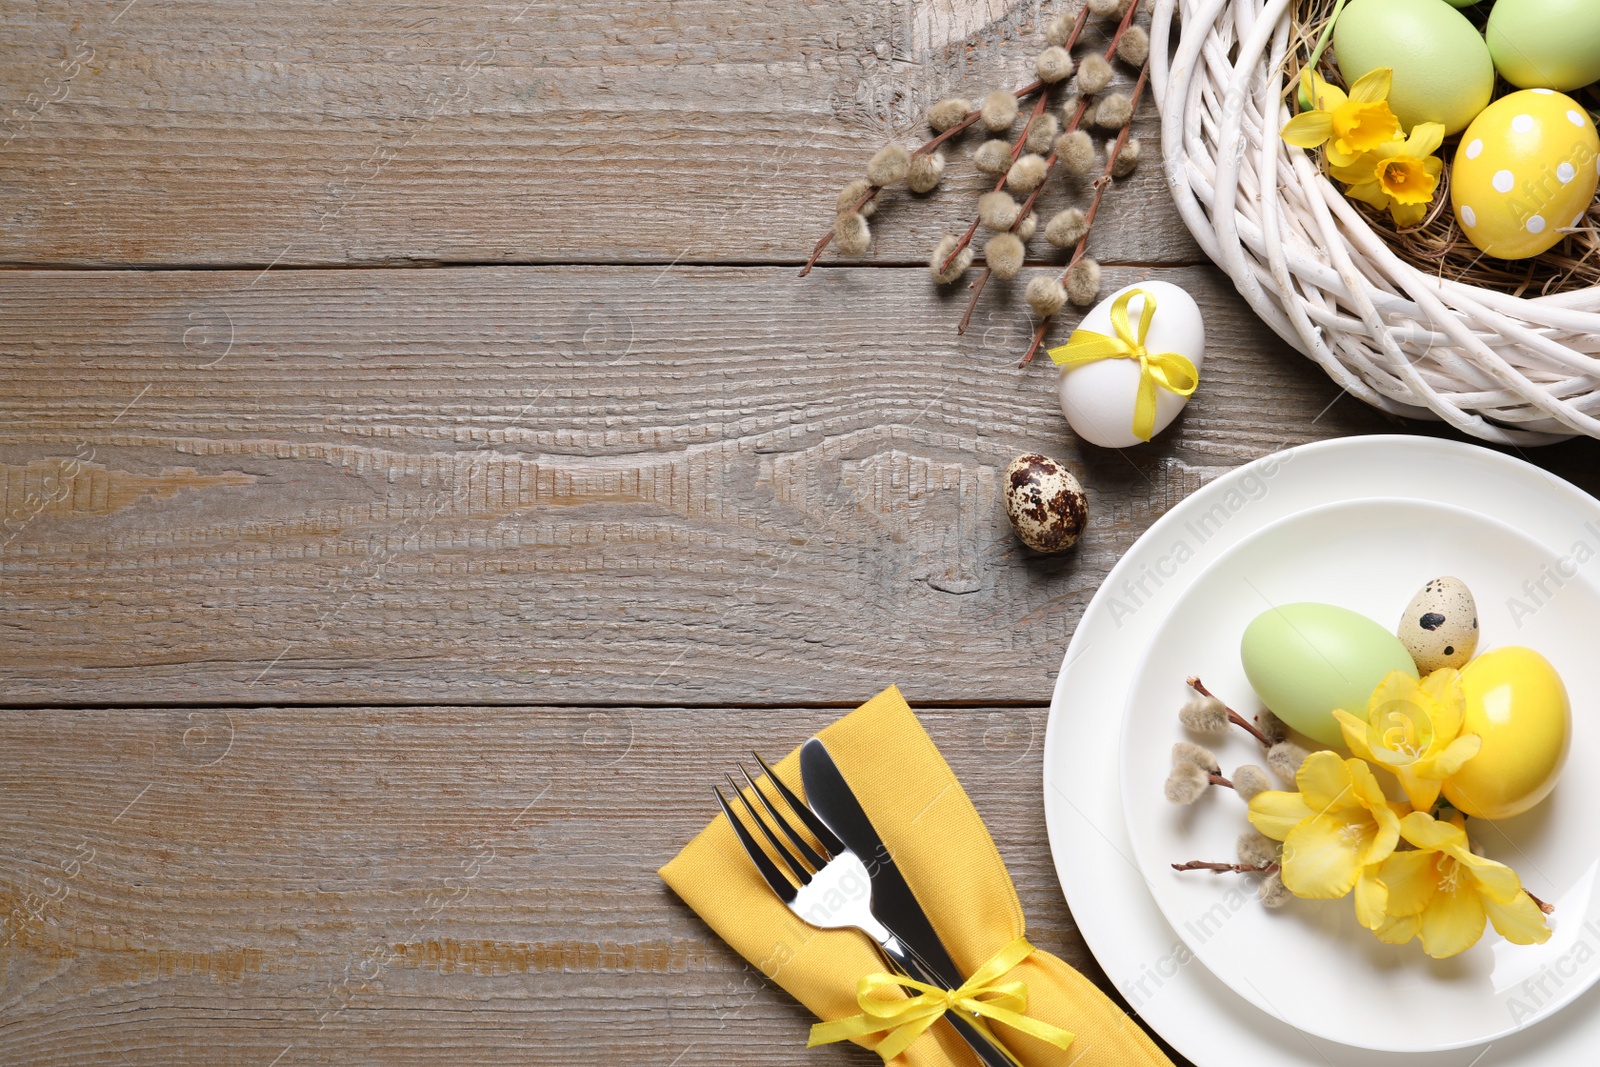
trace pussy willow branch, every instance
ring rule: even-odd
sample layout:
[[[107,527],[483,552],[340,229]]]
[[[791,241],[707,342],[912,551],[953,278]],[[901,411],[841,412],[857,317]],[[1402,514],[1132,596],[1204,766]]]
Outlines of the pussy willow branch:
[[[1203,861],[1189,861],[1185,863],[1174,863],[1170,865],[1175,871],[1188,871],[1203,870],[1215,873],[1259,873],[1268,874],[1277,872],[1281,866],[1276,862],[1260,865]]]
[[[981,115],[981,109],[974,109],[954,126],[932,138],[911,152],[913,156],[927,154],[977,121]],[[813,251],[798,276],[803,277],[809,273],[833,238],[834,231],[831,226],[815,244]],[[1012,92],[1015,97],[1022,99],[1047,88],[1047,84],[1041,79]],[[877,196],[883,187],[873,185],[852,210],[859,211]]]
[[[1230,707],[1224,702],[1223,706],[1227,713],[1230,721],[1250,733],[1263,747],[1268,748],[1272,747],[1272,741],[1254,724]],[[1203,696],[1218,699],[1204,684],[1198,676],[1191,676],[1186,679],[1186,684]]]
[[[1125,146],[1131,131],[1134,116],[1130,115],[1130,121],[1120,132],[1108,157],[1107,163],[1101,177],[1096,180],[1094,194],[1089,208],[1085,215],[1085,226],[1091,228],[1105,190],[1113,181],[1112,171]],[[1053,318],[1042,318],[1036,329],[1029,347],[1018,366],[1026,366],[1032,359],[1041,345]],[[1131,96],[1132,113],[1136,114],[1149,75],[1149,60],[1147,59],[1140,72]],[[1087,228],[1059,278],[1064,284],[1070,271],[1085,255],[1089,233]]]

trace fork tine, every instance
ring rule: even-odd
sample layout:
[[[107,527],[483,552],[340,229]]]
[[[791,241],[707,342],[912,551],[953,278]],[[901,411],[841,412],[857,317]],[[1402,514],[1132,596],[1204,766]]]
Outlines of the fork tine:
[[[775,807],[741,762],[739,769],[752,790],[775,822],[800,853],[802,857],[815,870],[820,870],[827,861],[813,849]]]
[[[745,850],[763,878],[776,895],[787,904],[793,901],[797,893],[796,887],[786,878],[756,842],[742,821],[734,812],[718,787],[713,786],[714,792],[722,810],[738,836]]]
[[[772,832],[758,811],[745,798],[730,774],[725,774],[727,781],[751,816],[752,820],[780,858],[789,868],[802,886],[810,883],[811,873]]]
[[[837,855],[845,850],[844,844],[811,810],[792,790],[783,783],[762,758],[759,753],[751,753],[786,802],[820,843],[829,855]]]

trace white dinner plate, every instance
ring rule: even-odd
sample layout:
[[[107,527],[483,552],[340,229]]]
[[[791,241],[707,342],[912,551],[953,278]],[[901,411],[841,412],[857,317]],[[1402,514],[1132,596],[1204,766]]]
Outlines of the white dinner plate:
[[[1261,709],[1240,661],[1240,636],[1253,618],[1281,604],[1313,600],[1352,609],[1391,628],[1422,584],[1446,573],[1461,578],[1473,592],[1481,625],[1478,651],[1523,644],[1548,657],[1568,686],[1574,718],[1569,767],[1600,766],[1593,694],[1600,693],[1600,661],[1592,648],[1600,595],[1582,572],[1575,573],[1539,607],[1532,606],[1525,584],[1557,571],[1558,554],[1514,528],[1469,510],[1427,501],[1372,497],[1313,508],[1274,522],[1219,556],[1177,598],[1158,625],[1135,675],[1124,718],[1120,756],[1125,819],[1135,857],[1161,911],[1186,946],[1234,992],[1300,1030],[1367,1049],[1403,1052],[1436,1051],[1490,1043],[1553,1015],[1600,977],[1600,952],[1576,958],[1575,945],[1589,923],[1600,929],[1595,886],[1600,857],[1594,814],[1600,811],[1600,776],[1570,772],[1543,803],[1518,818],[1468,826],[1489,857],[1511,865],[1539,896],[1556,904],[1550,940],[1543,945],[1513,946],[1489,928],[1476,946],[1449,960],[1431,960],[1418,944],[1384,945],[1356,922],[1352,900],[1296,901],[1270,912],[1253,900],[1254,879],[1172,870],[1170,864],[1192,859],[1234,861],[1235,838],[1248,827],[1243,803],[1226,789],[1215,789],[1191,807],[1175,807],[1162,796],[1174,740],[1202,741],[1216,752],[1227,774],[1242,763],[1265,764],[1260,746],[1241,729],[1220,741],[1188,735],[1176,720],[1176,709],[1194,694],[1183,680],[1193,673],[1246,717]],[[1529,976],[1558,968],[1569,962],[1560,988],[1530,1004],[1519,988]],[[1400,798],[1391,775],[1377,775]]]
[[[1046,819],[1056,871],[1078,926],[1111,981],[1148,1024],[1197,1067],[1235,1067],[1242,1062],[1284,1067],[1566,1067],[1589,1063],[1600,1040],[1600,994],[1593,988],[1542,1024],[1478,1049],[1428,1053],[1373,1052],[1305,1033],[1234,994],[1194,956],[1161,914],[1135,861],[1123,820],[1117,762],[1121,716],[1138,661],[1161,619],[1204,566],[1247,535],[1280,518],[1324,504],[1370,496],[1402,496],[1465,507],[1498,517],[1565,556],[1577,542],[1600,549],[1600,505],[1581,490],[1533,466],[1482,447],[1429,438],[1384,435],[1341,439],[1293,448],[1226,473],[1163,514],[1113,568],[1078,623],[1056,683],[1045,741],[1043,779]],[[1560,994],[1576,956],[1600,952],[1600,931],[1585,931],[1569,960],[1524,982],[1523,1000],[1533,1005]],[[1271,971],[1267,993],[1293,976]],[[1579,569],[1588,576],[1600,570],[1600,562],[1591,560]]]

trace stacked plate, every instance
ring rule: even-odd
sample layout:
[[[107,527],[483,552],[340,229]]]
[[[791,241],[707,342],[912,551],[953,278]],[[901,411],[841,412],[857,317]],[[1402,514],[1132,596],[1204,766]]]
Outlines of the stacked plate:
[[[1600,658],[1591,647],[1600,628],[1600,502],[1534,466],[1479,447],[1425,438],[1375,436],[1302,446],[1229,472],[1171,509],[1122,557],[1088,607],[1067,651],[1055,690],[1045,748],[1044,796],[1053,857],[1073,915],[1102,966],[1136,1013],[1198,1067],[1227,1067],[1252,1062],[1282,1067],[1563,1067],[1592,1060],[1600,1032],[1600,855],[1600,731],[1591,694],[1600,693]],[[1421,584],[1445,573],[1462,577],[1477,598],[1482,650],[1522,644],[1544,653],[1562,674],[1573,703],[1572,752],[1552,797],[1515,820],[1472,824],[1489,856],[1511,865],[1539,896],[1555,904],[1551,939],[1541,946],[1511,946],[1489,928],[1477,946],[1450,960],[1430,960],[1418,944],[1386,946],[1356,925],[1350,901],[1294,901],[1274,912],[1260,906],[1247,876],[1173,871],[1169,864],[1192,859],[1232,861],[1245,812],[1233,796],[1207,796],[1193,808],[1174,808],[1161,796],[1172,743],[1187,737],[1175,717],[1193,673],[1246,715],[1260,707],[1239,664],[1238,641],[1248,621],[1275,604],[1314,600],[1341,605],[1392,626]],[[1225,767],[1262,762],[1259,748],[1240,731],[1214,748]]]

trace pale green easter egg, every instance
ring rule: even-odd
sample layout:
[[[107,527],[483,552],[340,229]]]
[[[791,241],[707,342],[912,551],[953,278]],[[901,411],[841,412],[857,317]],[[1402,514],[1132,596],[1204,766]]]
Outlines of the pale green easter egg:
[[[1343,734],[1332,712],[1340,708],[1364,720],[1372,692],[1389,672],[1402,671],[1414,678],[1419,677],[1411,656],[1393,633],[1367,617],[1345,608],[1319,603],[1296,603],[1270,609],[1248,624],[1241,642],[1241,658],[1248,680],[1266,706],[1292,728],[1323,744],[1343,748]]]
[[[1523,89],[1546,88],[1564,91],[1578,89],[1600,79],[1600,3],[1595,0],[1497,0],[1484,34],[1497,71],[1511,84]]]
[[[1376,68],[1390,67],[1393,71],[1389,105],[1407,131],[1421,122],[1438,122],[1451,134],[1464,129],[1491,100],[1495,70],[1488,46],[1475,27],[1444,0],[1350,0],[1336,23],[1333,42],[1341,74],[1349,85]]]

